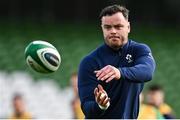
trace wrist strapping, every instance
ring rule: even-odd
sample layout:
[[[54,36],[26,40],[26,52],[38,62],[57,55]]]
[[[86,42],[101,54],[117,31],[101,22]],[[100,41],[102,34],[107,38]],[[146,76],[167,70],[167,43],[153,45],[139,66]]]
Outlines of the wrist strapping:
[[[104,110],[108,109],[109,105],[110,107],[110,103],[109,101],[106,105],[106,107],[102,106],[98,104],[98,105],[100,108],[100,109]]]

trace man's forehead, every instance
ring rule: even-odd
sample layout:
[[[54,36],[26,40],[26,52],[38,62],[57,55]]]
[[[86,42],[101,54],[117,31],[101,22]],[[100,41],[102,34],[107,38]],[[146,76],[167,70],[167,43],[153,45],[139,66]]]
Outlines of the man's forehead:
[[[116,18],[122,19],[126,19],[121,12],[117,12],[117,13],[110,15],[103,16],[102,19],[111,19],[113,18],[116,19],[114,18],[118,19]]]
[[[103,24],[123,24],[128,22],[125,18],[122,13],[119,12],[110,16],[103,16],[101,20]]]

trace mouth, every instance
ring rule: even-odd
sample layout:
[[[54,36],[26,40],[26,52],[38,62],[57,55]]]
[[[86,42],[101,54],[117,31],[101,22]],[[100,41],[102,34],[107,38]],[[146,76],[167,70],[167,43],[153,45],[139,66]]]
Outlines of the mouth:
[[[110,36],[109,39],[120,39],[120,37],[118,36]]]
[[[112,42],[115,42],[120,41],[120,37],[114,36],[113,36],[109,38]]]

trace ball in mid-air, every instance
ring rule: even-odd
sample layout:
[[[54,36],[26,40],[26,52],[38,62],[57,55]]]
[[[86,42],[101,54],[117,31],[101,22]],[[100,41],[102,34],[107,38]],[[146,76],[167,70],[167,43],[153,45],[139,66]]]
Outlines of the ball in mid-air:
[[[31,42],[25,49],[25,57],[27,65],[36,71],[42,73],[51,73],[56,71],[59,67],[61,63],[61,57],[59,53],[55,47],[51,44],[45,41],[38,40]]]

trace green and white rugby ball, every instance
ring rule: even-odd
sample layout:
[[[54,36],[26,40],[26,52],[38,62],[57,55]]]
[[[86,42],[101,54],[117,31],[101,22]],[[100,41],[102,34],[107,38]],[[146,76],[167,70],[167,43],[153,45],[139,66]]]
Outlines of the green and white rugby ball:
[[[57,71],[61,63],[61,57],[59,53],[55,47],[51,44],[45,41],[38,40],[31,42],[25,49],[25,56],[26,62],[30,68],[31,68],[38,72],[43,73],[51,73]]]

